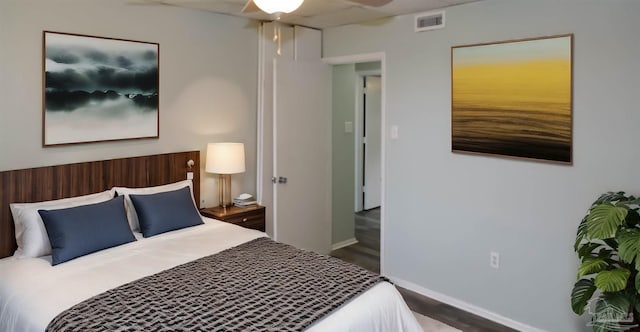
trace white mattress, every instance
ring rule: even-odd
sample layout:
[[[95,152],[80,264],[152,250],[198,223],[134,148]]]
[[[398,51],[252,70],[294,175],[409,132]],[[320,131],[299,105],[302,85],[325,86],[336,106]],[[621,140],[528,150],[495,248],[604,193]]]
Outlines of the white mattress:
[[[51,256],[18,260],[12,257],[0,259],[0,331],[42,332],[53,318],[66,309],[86,299],[123,284],[223,250],[265,235],[261,232],[247,229],[204,217],[205,224],[145,239],[137,234],[137,241],[89,255],[52,267],[50,263]],[[405,331],[409,332],[422,330],[395,287],[385,282],[375,286],[308,328],[310,332],[329,331],[357,331],[368,332]]]

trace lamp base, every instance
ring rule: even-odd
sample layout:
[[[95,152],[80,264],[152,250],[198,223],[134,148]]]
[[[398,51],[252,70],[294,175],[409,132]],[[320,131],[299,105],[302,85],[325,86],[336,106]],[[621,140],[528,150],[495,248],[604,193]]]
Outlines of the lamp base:
[[[222,207],[228,207],[232,205],[231,192],[231,174],[219,174],[218,189],[219,205]]]

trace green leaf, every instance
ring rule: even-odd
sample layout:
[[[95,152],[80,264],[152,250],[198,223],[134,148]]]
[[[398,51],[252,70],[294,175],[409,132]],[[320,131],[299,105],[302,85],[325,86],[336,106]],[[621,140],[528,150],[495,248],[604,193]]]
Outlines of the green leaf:
[[[628,263],[632,263],[635,258],[640,254],[640,231],[635,229],[621,229],[616,236],[616,238],[619,244],[618,255],[624,262]],[[636,261],[636,269],[640,268],[640,259]]]
[[[626,269],[622,268],[617,269],[601,271],[597,274],[594,281],[597,288],[604,292],[616,292],[625,289],[628,279],[630,275],[630,271]]]
[[[578,269],[578,279],[582,278],[582,277],[590,274],[597,273],[605,269],[609,265],[603,260],[605,259],[586,257]]]
[[[607,203],[592,208],[587,216],[587,233],[588,237],[598,239],[606,239],[614,237],[618,228],[623,222],[627,214],[627,209],[623,207],[617,207]]]
[[[587,222],[586,224],[587,219],[586,216],[585,216],[579,225],[577,233],[576,240],[574,246],[574,252],[578,252],[580,244],[581,244],[582,240],[586,237],[587,233]]]
[[[582,258],[589,255],[593,253],[593,251],[602,245],[603,244],[598,243],[590,242],[589,243],[585,243],[582,247],[579,248],[578,253],[579,258],[583,259]]]
[[[593,332],[611,332],[612,330],[613,329],[608,328],[608,326],[604,326],[603,324],[596,322],[594,322],[595,318],[593,316],[592,318],[591,326]],[[615,330],[613,330],[613,331],[617,331]]]
[[[625,192],[621,191],[619,192],[608,192],[604,194],[601,195],[593,204],[593,206],[598,205],[605,203],[615,202],[620,201],[626,201],[629,199],[625,196]]]
[[[619,309],[619,311],[627,312],[629,311],[629,307],[631,303],[630,301],[624,292],[618,293],[606,293],[602,295],[601,299],[607,306]]]
[[[628,205],[633,205],[640,206],[640,198],[635,198],[635,197],[633,198],[627,202],[625,203]]]
[[[608,239],[604,239],[603,242],[604,242],[610,247],[615,250],[619,249],[618,248],[618,243],[614,238],[610,238]]]
[[[610,258],[612,255],[613,250],[608,249],[604,248],[601,248],[597,255],[597,257],[605,259],[606,258]]]
[[[625,297],[627,298],[631,305],[633,309],[640,308],[640,295],[637,291],[635,286],[634,288],[627,288],[624,292]],[[636,282],[638,281],[638,277],[636,277]]]
[[[571,296],[571,301],[572,309],[576,314],[581,315],[584,313],[586,305],[591,298],[596,288],[595,284],[593,279],[581,279],[576,282],[572,291]]]
[[[618,293],[609,293],[603,294],[601,298],[596,302],[595,309],[592,318],[592,324],[594,328],[594,331],[620,331],[625,329],[622,324],[628,323],[629,315],[628,315],[631,304],[626,294],[622,292]]]
[[[632,209],[628,209],[628,211],[627,215],[625,219],[625,222],[628,227],[635,227],[640,224],[640,216],[637,211]]]

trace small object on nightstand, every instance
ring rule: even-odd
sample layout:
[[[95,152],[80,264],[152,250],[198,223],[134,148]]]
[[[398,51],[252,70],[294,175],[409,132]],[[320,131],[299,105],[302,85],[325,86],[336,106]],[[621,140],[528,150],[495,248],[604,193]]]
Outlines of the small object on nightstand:
[[[245,208],[257,205],[257,201],[254,199],[252,195],[245,193],[244,193],[233,199],[233,201],[234,205],[238,207]]]
[[[265,232],[265,214],[266,208],[257,204],[246,207],[242,207],[232,206],[225,209],[221,206],[210,208],[201,209],[200,212],[203,216],[235,224],[244,227],[259,230]]]

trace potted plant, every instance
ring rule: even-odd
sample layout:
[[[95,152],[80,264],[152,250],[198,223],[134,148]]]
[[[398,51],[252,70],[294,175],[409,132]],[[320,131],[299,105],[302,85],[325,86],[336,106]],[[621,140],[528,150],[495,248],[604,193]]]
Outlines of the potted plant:
[[[592,315],[591,325],[594,331],[617,331],[628,330],[638,326],[640,319],[640,272],[640,217],[639,210],[640,199],[633,196],[628,196],[623,192],[609,192],[599,197],[591,206],[587,214],[579,225],[574,248],[581,262],[578,269],[577,280],[571,294],[571,303],[573,311],[580,316],[586,312]]]

